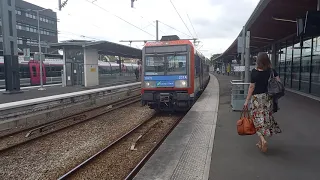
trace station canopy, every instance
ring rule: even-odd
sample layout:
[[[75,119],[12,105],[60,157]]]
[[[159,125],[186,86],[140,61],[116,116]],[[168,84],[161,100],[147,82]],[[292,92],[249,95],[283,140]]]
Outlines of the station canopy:
[[[250,51],[254,52],[273,43],[278,42],[285,38],[293,36],[297,33],[296,19],[298,18],[305,17],[307,11],[313,10],[317,10],[317,0],[260,0],[260,1],[254,11],[245,25],[246,29],[250,32]],[[221,56],[228,59],[228,57],[233,58],[237,55],[237,48],[238,40],[236,39],[231,45]],[[240,32],[239,37],[242,36],[242,32]]]
[[[119,56],[127,58],[136,58],[141,59],[142,57],[142,50],[140,49],[134,48],[127,46],[111,42],[105,41],[68,41],[64,42],[56,43],[51,43],[50,46],[51,48],[62,49],[64,48],[71,49],[88,48],[97,50],[99,54],[102,54],[115,56]]]

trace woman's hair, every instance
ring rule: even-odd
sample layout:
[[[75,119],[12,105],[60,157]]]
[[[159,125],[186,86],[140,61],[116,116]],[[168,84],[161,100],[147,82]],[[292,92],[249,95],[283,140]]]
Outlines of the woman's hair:
[[[261,69],[266,70],[271,67],[271,62],[267,54],[268,53],[263,52],[259,52],[261,53],[258,53],[257,60],[257,68]]]

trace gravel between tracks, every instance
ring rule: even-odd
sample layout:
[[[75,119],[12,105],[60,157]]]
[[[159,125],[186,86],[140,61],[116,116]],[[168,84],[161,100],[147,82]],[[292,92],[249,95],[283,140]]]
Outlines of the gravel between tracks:
[[[36,133],[31,135],[28,137],[26,137],[27,133],[31,130],[33,129],[33,128],[31,129],[22,131],[9,136],[0,137],[0,151],[4,151],[5,150],[9,147],[13,146],[18,145],[27,141],[30,140],[40,137],[52,131],[50,130],[46,132],[40,133],[36,132]],[[58,130],[64,127],[68,127],[69,126],[78,123],[75,121],[70,120],[64,122],[55,124],[54,127],[54,131],[60,131]]]
[[[132,170],[152,148],[156,145],[172,126],[182,115],[175,115],[171,116],[157,116],[136,130],[127,137],[116,144],[85,166],[83,167],[69,178],[67,179],[100,179],[117,180],[124,179]],[[150,131],[141,138],[136,145],[137,150],[130,150],[130,147],[135,140],[142,134],[146,132],[151,127]],[[153,123],[157,125],[152,127]],[[157,122],[161,123],[156,124]]]
[[[154,112],[146,107],[140,107],[140,103],[135,103],[108,113],[92,120],[71,127],[54,133],[39,139],[10,150],[0,153],[0,160],[1,164],[0,169],[0,179],[55,179],[65,172],[66,170],[72,168],[92,155],[92,152],[96,152],[107,144],[112,142],[141,122],[152,116]]]

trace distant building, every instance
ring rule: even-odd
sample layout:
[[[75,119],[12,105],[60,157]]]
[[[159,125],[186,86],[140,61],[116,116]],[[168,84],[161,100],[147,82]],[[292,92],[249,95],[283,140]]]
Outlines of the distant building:
[[[45,8],[20,0],[16,0],[16,20],[17,36],[18,52],[22,52],[24,48],[30,48],[30,52],[38,52],[38,28],[37,13],[34,11],[28,11],[28,9],[35,10],[40,10]],[[47,43],[54,43],[58,42],[57,20],[57,16],[55,11],[50,10],[40,11],[40,27],[42,50],[43,53],[52,53],[56,54],[58,53],[56,49],[52,49],[48,48]],[[0,49],[2,52],[3,48],[2,41],[3,43],[2,32],[2,28],[0,28]],[[0,18],[0,26],[2,26],[2,22]]]

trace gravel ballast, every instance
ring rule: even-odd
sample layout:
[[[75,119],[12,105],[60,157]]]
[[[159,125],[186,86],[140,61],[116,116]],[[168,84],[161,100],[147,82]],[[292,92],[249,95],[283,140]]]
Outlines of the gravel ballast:
[[[145,120],[153,116],[154,112],[147,107],[140,107],[140,103],[136,103],[111,112],[94,119],[48,135],[44,137],[28,143],[0,153],[0,160],[1,164],[0,169],[0,179],[28,179],[32,180],[39,179],[56,179],[64,173],[92,155],[94,153],[98,151],[108,144],[112,142]]]
[[[133,132],[127,137],[123,139],[109,149],[104,152],[93,160],[81,168],[72,175],[69,179],[98,179],[119,180],[124,179],[140,161],[144,158],[146,154],[162,140],[162,138],[168,131],[182,116],[174,115],[172,116],[168,115],[166,116],[156,116]],[[130,150],[131,145],[136,141],[138,137],[143,134],[145,135],[137,142],[136,146],[136,150]],[[143,133],[148,132],[145,134]]]

